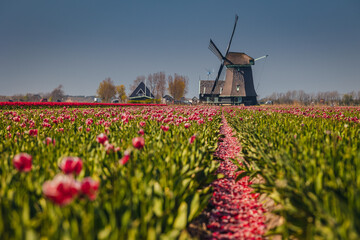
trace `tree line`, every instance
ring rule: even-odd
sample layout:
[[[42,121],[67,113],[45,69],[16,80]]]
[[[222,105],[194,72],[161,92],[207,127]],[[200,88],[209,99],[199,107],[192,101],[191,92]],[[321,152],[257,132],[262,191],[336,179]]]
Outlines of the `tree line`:
[[[0,99],[2,101],[6,101],[10,100],[12,101],[31,102],[37,102],[41,100],[41,98],[46,99],[49,101],[55,101],[53,102],[60,101],[64,101],[64,97],[65,97],[62,84],[61,86],[60,84],[59,86],[52,90],[51,92],[34,94],[30,93],[22,94],[16,94],[9,97],[7,96],[1,96]]]
[[[353,91],[345,94],[341,94],[337,91],[332,91],[312,93],[307,93],[302,90],[292,90],[294,91],[289,91],[285,93],[274,93],[260,101],[264,101],[262,102],[271,101],[275,104],[294,104],[311,105],[315,104],[336,105],[360,105],[360,91],[357,92]]]
[[[188,77],[183,75],[177,74],[171,75],[167,75],[163,72],[158,72],[147,75],[147,77],[144,75],[137,76],[129,88],[132,93],[142,81],[154,96],[156,99],[162,99],[165,95],[168,92],[175,100],[179,100],[187,94],[188,88]],[[125,87],[124,85],[115,86],[114,82],[109,78],[105,78],[99,85],[97,91],[97,95],[101,98],[103,102],[108,102],[112,99],[117,97],[121,102],[125,102],[128,98],[126,94]]]

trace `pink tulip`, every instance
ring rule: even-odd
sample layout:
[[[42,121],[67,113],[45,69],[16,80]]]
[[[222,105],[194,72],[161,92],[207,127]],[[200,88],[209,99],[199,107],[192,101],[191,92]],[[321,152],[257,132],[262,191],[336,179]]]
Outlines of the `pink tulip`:
[[[54,179],[50,181],[46,181],[43,185],[42,189],[45,196],[56,204],[63,206],[68,204],[72,202],[79,192],[80,188],[80,184],[72,177],[68,175],[57,174]]]
[[[185,123],[184,125],[185,129],[187,129],[192,125],[189,123]]]
[[[145,134],[144,129],[140,129],[138,132],[138,134],[143,135]]]
[[[194,135],[189,138],[189,143],[191,144],[195,141],[196,137],[196,135]]]
[[[29,135],[32,136],[37,136],[38,132],[38,130],[36,129],[30,129],[29,131]]]
[[[96,139],[97,143],[98,141],[99,143],[104,145],[108,140],[108,137],[103,133],[102,133],[98,135]]]
[[[165,132],[167,132],[169,130],[169,126],[166,125],[166,126],[161,125],[161,129]]]
[[[49,138],[51,137],[46,137],[45,141],[43,142],[47,145],[48,145],[52,143],[55,147],[55,139]]]
[[[124,155],[120,161],[119,162],[123,165],[124,165],[129,161],[130,157],[130,154],[127,150],[126,152],[125,150]]]
[[[21,172],[28,172],[31,170],[32,166],[32,156],[26,153],[20,153],[16,155],[15,155],[13,159],[13,164],[17,170],[18,169]]]
[[[87,125],[91,125],[93,123],[93,119],[92,118],[88,118],[88,120],[87,118],[85,122],[86,124]]]
[[[136,137],[132,139],[132,143],[134,147],[138,149],[142,149],[144,146],[145,142],[143,137]]]
[[[104,145],[105,147],[105,149],[108,154],[115,151],[115,148],[113,144],[108,143]]]
[[[81,172],[83,164],[81,159],[78,157],[64,157],[60,165],[60,169],[66,174],[70,174],[74,173],[77,175]]]
[[[94,200],[96,199],[96,195],[99,187],[99,182],[94,180],[90,177],[87,177],[82,180],[80,189],[82,194],[87,195],[90,200]]]

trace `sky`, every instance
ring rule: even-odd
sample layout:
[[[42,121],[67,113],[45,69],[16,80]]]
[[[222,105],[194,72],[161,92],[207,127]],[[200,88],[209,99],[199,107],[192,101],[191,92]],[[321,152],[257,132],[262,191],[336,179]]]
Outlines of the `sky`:
[[[179,1],[157,0],[137,0],[127,1],[105,0],[0,0],[0,95],[6,95],[50,92],[61,84],[65,93],[71,95],[95,95],[100,82],[109,76],[116,85],[124,84],[129,94],[129,87],[137,76],[163,71],[168,75],[176,73],[187,76],[189,80],[187,97],[199,96],[199,79],[208,79],[207,69],[216,71],[208,78],[215,79],[221,61],[208,49],[210,37],[223,53],[227,49],[236,14],[240,15],[230,51],[243,52],[254,58],[269,54],[268,58],[257,61],[253,69],[255,89],[260,97],[266,97],[275,92],[285,92],[289,90],[303,90],[309,93],[324,91],[336,91],[343,93],[360,90],[360,0],[292,0],[223,0],[187,0]]]

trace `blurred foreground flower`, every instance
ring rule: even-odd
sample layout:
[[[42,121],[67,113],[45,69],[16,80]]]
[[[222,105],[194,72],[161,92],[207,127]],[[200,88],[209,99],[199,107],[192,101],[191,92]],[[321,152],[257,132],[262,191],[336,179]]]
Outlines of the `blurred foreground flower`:
[[[98,141],[99,143],[104,145],[108,140],[108,137],[103,133],[102,133],[98,135],[96,139],[97,143]]]
[[[71,176],[67,175],[57,174],[53,180],[44,182],[43,187],[42,186],[43,193],[46,197],[55,203],[61,206],[63,206],[72,202],[79,192],[80,188],[80,184]]]
[[[81,172],[83,164],[82,165],[82,160],[78,157],[65,157],[60,164],[60,169],[64,172],[62,173],[69,174],[74,173],[77,175]]]
[[[30,129],[29,131],[29,135],[32,136],[37,136],[38,134],[38,130],[36,129]]]
[[[169,130],[169,126],[166,125],[166,126],[161,125],[161,129],[165,132],[167,132]]]
[[[189,143],[191,144],[195,141],[196,137],[196,135],[194,135],[189,138]]]
[[[134,147],[138,149],[142,149],[144,146],[145,142],[143,137],[136,137],[132,139],[132,143]]]
[[[32,166],[32,159],[31,155],[30,155],[26,153],[22,153],[15,155],[13,159],[13,164],[17,170],[18,169],[21,172],[28,172],[31,170]]]
[[[127,150],[126,152],[125,150],[124,155],[120,161],[119,162],[123,165],[127,163],[129,161],[130,157],[130,154]]]
[[[90,200],[94,200],[96,199],[96,195],[99,187],[99,182],[94,180],[90,177],[87,177],[82,180],[80,190],[81,188],[81,193],[87,196]]]
[[[55,146],[56,141],[54,141],[56,140],[49,137],[46,137],[45,141],[43,142],[47,145],[51,144],[51,143]]]

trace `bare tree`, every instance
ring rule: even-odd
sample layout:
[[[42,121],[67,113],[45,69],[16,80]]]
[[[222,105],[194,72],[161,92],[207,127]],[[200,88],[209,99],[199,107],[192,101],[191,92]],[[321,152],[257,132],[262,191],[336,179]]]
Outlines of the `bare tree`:
[[[145,82],[146,77],[143,75],[139,76],[138,75],[131,86],[130,85],[130,90],[133,92],[136,88],[141,82]]]
[[[165,95],[166,87],[166,77],[164,72],[156,72],[158,73],[149,74],[147,78],[146,85],[149,89],[151,93],[155,96],[156,99],[160,99]]]
[[[156,95],[155,95],[157,99],[161,99],[165,94],[166,90],[166,77],[164,72],[158,72],[153,75],[154,80],[155,78],[157,83],[156,88]]]
[[[155,96],[156,96],[156,91],[157,79],[155,78],[154,77],[155,74],[149,74],[147,78],[146,85],[146,87],[148,87],[151,93]]]
[[[60,85],[52,91],[49,95],[49,101],[62,101],[64,96],[64,91],[62,89],[63,87],[64,86]]]

